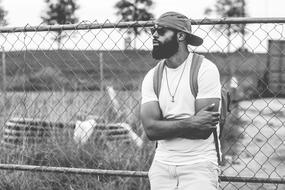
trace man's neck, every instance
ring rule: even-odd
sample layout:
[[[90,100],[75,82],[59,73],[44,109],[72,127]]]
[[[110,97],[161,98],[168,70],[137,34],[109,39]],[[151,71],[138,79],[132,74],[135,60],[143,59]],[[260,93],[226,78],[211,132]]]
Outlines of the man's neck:
[[[189,51],[190,50],[182,48],[184,49],[179,49],[177,53],[171,57],[167,59],[166,58],[166,63],[167,67],[172,68],[176,68],[182,64],[187,58],[189,54]]]

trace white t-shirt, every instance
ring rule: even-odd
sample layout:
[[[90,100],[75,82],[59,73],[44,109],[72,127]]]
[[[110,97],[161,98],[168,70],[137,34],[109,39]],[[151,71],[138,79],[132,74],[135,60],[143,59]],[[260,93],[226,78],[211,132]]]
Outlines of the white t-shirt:
[[[193,53],[190,53],[187,59],[178,67],[174,69],[165,66],[162,79],[160,92],[158,100],[153,88],[153,77],[155,68],[152,68],[146,75],[142,83],[142,104],[153,101],[158,101],[162,111],[163,117],[169,119],[180,119],[195,115],[195,99],[191,92],[189,79],[190,69],[192,61]],[[174,165],[181,165],[192,164],[205,161],[210,161],[216,164],[217,162],[217,153],[215,147],[213,135],[211,135],[207,140],[194,140],[182,138],[176,138],[165,140],[159,140],[154,159],[163,163]],[[208,59],[204,58],[198,73],[198,90],[197,99],[206,98],[221,98],[221,88],[219,72],[215,64]],[[165,72],[167,68],[167,77],[169,85],[170,93],[167,84]],[[173,99],[170,94],[174,95],[174,102],[170,101]],[[178,85],[178,83],[182,73],[182,77]],[[175,96],[174,94],[176,87],[177,89]],[[185,65],[185,70],[183,71]]]

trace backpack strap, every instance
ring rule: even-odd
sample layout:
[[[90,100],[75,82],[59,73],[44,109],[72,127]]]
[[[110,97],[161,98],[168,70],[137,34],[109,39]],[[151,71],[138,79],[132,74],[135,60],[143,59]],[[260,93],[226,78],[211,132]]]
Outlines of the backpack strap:
[[[195,98],[196,99],[198,92],[198,73],[202,63],[204,56],[194,53],[193,52],[193,56],[190,70],[190,88],[192,93]]]
[[[164,67],[165,67],[165,60],[161,60],[157,65],[155,68],[153,76],[153,85],[154,93],[156,94],[157,98],[159,98],[159,94],[160,92],[162,79]],[[157,140],[156,143],[155,147],[157,148],[158,144]]]
[[[160,92],[162,79],[164,67],[165,67],[165,60],[163,60],[159,62],[155,68],[153,78],[153,85],[154,91],[157,97],[158,98],[159,98],[159,94]]]
[[[198,92],[198,73],[203,60],[204,56],[194,53],[193,54],[192,61],[190,71],[190,88],[193,95],[196,99]],[[159,93],[160,93],[162,79],[164,67],[165,67],[165,60],[163,60],[159,62],[155,68],[153,78],[153,85],[154,91],[157,97],[159,97]]]
[[[194,53],[193,56],[190,71],[190,85],[191,91],[193,95],[195,98],[196,99],[198,92],[198,73],[202,63],[204,56]],[[217,130],[213,130],[214,141],[217,154],[218,164],[221,165],[221,160],[220,147],[220,143],[218,137]]]

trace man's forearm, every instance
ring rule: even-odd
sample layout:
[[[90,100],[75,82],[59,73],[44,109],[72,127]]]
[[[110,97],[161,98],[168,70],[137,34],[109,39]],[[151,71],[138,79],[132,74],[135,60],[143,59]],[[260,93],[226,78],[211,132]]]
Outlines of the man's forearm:
[[[182,138],[191,139],[206,139],[210,136],[214,129],[210,129],[206,130],[204,129],[202,130],[198,125],[197,127],[197,123],[191,122],[191,118],[184,120],[178,120],[180,125],[182,126],[181,132],[179,133],[178,137]],[[172,119],[167,119],[167,121],[175,121]]]
[[[167,119],[163,119],[165,120],[161,120],[153,121],[151,125],[153,125],[149,128],[149,132],[148,137],[152,140],[162,140],[174,138],[178,138],[197,139],[207,139],[210,135],[212,131],[206,130],[202,130],[197,127],[197,125],[191,124],[191,120],[186,122],[183,120]]]
[[[146,130],[147,135],[150,140],[162,140],[174,138],[177,138],[181,136],[183,130],[183,126],[181,126],[181,122],[178,120],[154,120],[150,122],[148,122],[147,131]]]
[[[194,139],[198,140],[196,139],[202,139],[204,140],[209,138],[209,137],[212,133],[214,129],[205,130],[197,129],[190,129],[192,130],[188,130],[188,132],[183,134],[180,137],[182,138],[191,139],[195,140]]]

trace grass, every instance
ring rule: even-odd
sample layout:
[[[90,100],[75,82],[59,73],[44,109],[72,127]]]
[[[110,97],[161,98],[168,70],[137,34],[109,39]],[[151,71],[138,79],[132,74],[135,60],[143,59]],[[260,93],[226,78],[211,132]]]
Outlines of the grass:
[[[108,143],[101,139],[91,140],[85,145],[79,148],[71,139],[66,139],[68,143],[60,143],[58,144],[53,142],[49,143],[44,146],[33,147],[33,149],[28,148],[14,153],[12,156],[11,152],[1,151],[4,154],[9,155],[10,158],[17,160],[17,164],[24,164],[39,165],[63,167],[89,168],[100,169],[109,169],[114,170],[118,169],[123,170],[145,170],[149,167],[151,154],[153,153],[152,145],[146,143],[142,149],[139,149],[132,144],[112,143]],[[2,171],[0,177],[1,185],[0,183],[1,189],[73,189],[96,189],[100,190],[107,189],[113,190],[118,189],[125,189],[129,190],[136,189],[149,189],[147,179],[111,177],[102,175],[97,177],[95,176],[73,175],[45,173],[17,172]]]
[[[95,132],[85,146],[78,146],[74,141],[72,137],[72,131],[69,127],[57,133],[62,135],[56,135],[44,144],[22,146],[16,149],[12,149],[2,148],[0,156],[1,163],[39,165],[61,167],[90,168],[99,169],[126,170],[147,171],[151,163],[154,151],[155,144],[146,139],[139,119],[139,101],[140,93],[131,91],[121,91],[117,92],[117,99],[121,105],[125,116],[121,117],[116,114],[113,109],[108,95],[103,92],[31,92],[27,93],[17,92],[7,94],[6,103],[6,114],[2,114],[1,121],[3,122],[9,118],[19,116],[33,118],[38,118],[47,121],[60,122],[68,124],[73,123],[78,119],[83,120],[92,118],[96,118],[104,122],[109,123],[121,121],[129,123],[135,132],[144,139],[144,144],[142,148],[137,148],[133,143],[129,144],[117,142],[107,142],[104,137]],[[64,174],[39,173],[12,171],[2,171],[0,173],[0,185],[1,189],[86,189],[125,189],[127,190],[138,189],[142,190],[149,189],[148,179],[144,178],[117,177],[99,176],[70,175]],[[227,135],[223,142],[223,152],[234,151],[235,143],[239,137],[237,131],[230,128],[235,121],[231,119],[226,125],[224,133]],[[235,126],[239,125],[238,121]]]
[[[106,141],[104,137],[95,131],[90,140],[83,146],[79,146],[74,142],[71,129],[67,129],[60,131],[60,135],[54,136],[47,142],[43,144],[22,146],[15,149],[2,148],[0,156],[1,163],[39,165],[61,167],[92,168],[97,169],[124,170],[142,170],[147,171],[150,165],[154,151],[154,143],[145,140],[142,150],[132,143],[110,142]],[[10,117],[19,116],[42,119],[46,121],[61,122],[69,124],[75,122],[76,119],[96,118],[107,123],[118,122],[120,118],[115,114],[107,95],[99,92],[41,92],[19,93],[8,93],[7,96],[6,118],[2,117],[2,121]],[[149,189],[148,183],[147,179],[135,178],[122,178],[118,177],[73,175],[44,173],[0,171],[0,185],[1,189],[93,189],[123,189]],[[143,132],[138,123],[138,112],[139,106],[138,99],[138,92],[119,92],[117,98],[120,102],[124,102],[124,111],[126,115],[123,122],[127,122],[131,125],[138,135],[142,136]]]

